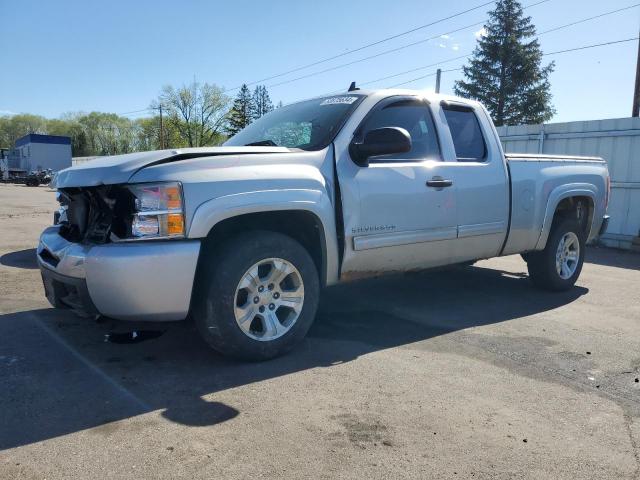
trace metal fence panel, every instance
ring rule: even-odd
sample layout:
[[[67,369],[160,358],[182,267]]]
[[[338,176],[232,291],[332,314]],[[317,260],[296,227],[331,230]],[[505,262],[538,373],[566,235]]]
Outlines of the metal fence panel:
[[[630,248],[634,238],[638,236],[640,231],[640,118],[620,118],[614,119],[548,124],[525,125],[498,127],[498,131],[506,153],[538,153],[564,155],[600,156],[607,161],[612,181],[612,193],[609,205],[609,213],[612,217],[607,233],[601,238],[604,244],[624,248]]]

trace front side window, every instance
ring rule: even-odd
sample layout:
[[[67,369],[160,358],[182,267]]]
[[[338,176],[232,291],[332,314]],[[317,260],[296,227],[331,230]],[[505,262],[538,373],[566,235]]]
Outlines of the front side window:
[[[405,129],[410,135],[412,142],[412,147],[410,151],[405,153],[386,155],[371,157],[372,160],[417,160],[440,159],[439,147],[432,118],[428,106],[423,102],[417,99],[408,99],[386,104],[376,109],[366,120],[362,131],[364,136],[370,130],[387,127],[397,127]]]
[[[445,107],[444,111],[452,138],[458,161],[477,162],[485,161],[486,153],[486,147],[483,135],[477,118],[475,114],[472,110],[464,109],[446,109]]]
[[[267,114],[250,124],[227,141],[224,145],[231,146],[278,146],[308,150],[321,150],[331,143],[348,117],[365,96],[356,94],[325,97],[300,102],[279,108]]]

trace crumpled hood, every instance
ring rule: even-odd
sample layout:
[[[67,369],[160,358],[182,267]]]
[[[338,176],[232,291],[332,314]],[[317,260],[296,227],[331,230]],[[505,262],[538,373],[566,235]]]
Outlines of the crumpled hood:
[[[145,167],[192,158],[212,156],[230,155],[287,153],[293,151],[284,147],[223,147],[209,147],[176,149],[134,153],[98,158],[76,166],[58,172],[51,187],[56,188],[82,187],[126,183],[134,174]]]

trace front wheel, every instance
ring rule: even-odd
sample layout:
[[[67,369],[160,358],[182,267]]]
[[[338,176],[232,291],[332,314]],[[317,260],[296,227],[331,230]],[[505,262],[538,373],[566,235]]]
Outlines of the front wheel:
[[[530,278],[536,287],[554,291],[562,291],[571,288],[575,283],[580,275],[584,260],[585,246],[584,235],[578,222],[572,219],[563,219],[553,225],[551,232],[544,250],[537,252],[527,252],[527,265]]]
[[[248,360],[266,360],[286,353],[304,338],[312,323],[316,313],[320,288],[318,274],[313,260],[304,247],[290,237],[276,232],[256,231],[235,237],[214,253],[205,257],[198,288],[198,297],[194,306],[194,318],[200,334],[212,348],[225,355]]]

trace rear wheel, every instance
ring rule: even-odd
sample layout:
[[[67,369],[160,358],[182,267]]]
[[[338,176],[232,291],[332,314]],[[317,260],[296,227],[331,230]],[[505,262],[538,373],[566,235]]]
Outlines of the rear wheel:
[[[215,253],[206,257],[202,270],[197,301],[194,307],[194,316],[199,332],[208,344],[222,354],[249,360],[266,360],[286,353],[304,338],[314,319],[318,305],[319,281],[315,265],[309,254],[298,242],[283,234],[265,231],[256,231],[233,238]]]
[[[527,264],[530,278],[536,286],[547,290],[558,291],[566,290],[572,287],[580,275],[584,260],[585,246],[584,234],[578,222],[573,219],[566,218],[555,221],[550,234],[545,249],[540,252],[527,252]]]

